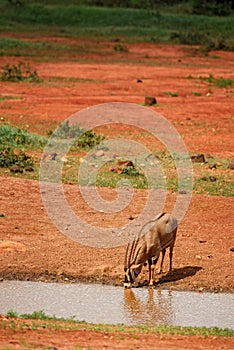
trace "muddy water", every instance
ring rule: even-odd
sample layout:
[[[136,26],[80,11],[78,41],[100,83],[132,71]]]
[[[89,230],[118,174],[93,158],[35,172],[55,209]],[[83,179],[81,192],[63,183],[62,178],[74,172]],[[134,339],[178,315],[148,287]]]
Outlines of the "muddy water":
[[[73,316],[76,320],[94,323],[119,324],[125,324],[129,325],[138,324],[148,324],[155,325],[159,324],[187,326],[199,326],[229,328],[234,329],[234,294],[199,293],[193,292],[158,291],[155,289],[138,288],[126,290],[120,287],[106,286],[95,284],[66,284],[34,282],[10,281],[5,281],[0,283],[0,313],[6,314],[11,309],[19,314],[30,313],[34,311],[43,310],[46,314],[54,316],[67,318]]]

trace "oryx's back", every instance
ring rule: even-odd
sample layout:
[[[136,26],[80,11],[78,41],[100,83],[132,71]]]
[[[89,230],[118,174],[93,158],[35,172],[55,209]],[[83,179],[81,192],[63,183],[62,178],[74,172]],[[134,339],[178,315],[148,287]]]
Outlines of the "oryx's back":
[[[173,232],[177,227],[178,224],[177,219],[170,214],[168,213],[164,213],[155,221],[155,226],[154,224],[153,228],[156,228],[159,234],[169,234]]]
[[[170,245],[174,245],[177,229],[178,224],[176,218],[174,218],[171,214],[167,213],[163,213],[161,214],[155,218],[154,223],[149,231],[145,235],[143,239],[144,240],[147,247],[148,252],[150,252],[150,255],[157,255],[159,251],[170,246]]]

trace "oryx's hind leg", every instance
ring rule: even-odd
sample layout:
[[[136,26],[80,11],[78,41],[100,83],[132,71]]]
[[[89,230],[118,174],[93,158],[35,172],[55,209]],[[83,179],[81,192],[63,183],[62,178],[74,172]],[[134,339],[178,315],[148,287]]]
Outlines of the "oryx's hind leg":
[[[157,258],[154,258],[148,259],[149,269],[149,286],[153,286],[154,284],[154,273],[156,264],[158,260],[158,256]]]
[[[175,237],[174,235],[174,239],[171,245],[170,246],[169,255],[170,263],[169,268],[169,272],[173,271],[172,270],[172,264],[173,256],[173,252],[175,241]],[[176,230],[175,233],[176,235]]]
[[[160,267],[159,273],[162,273],[163,268],[163,264],[166,251],[166,249],[163,249],[162,252],[162,257]]]

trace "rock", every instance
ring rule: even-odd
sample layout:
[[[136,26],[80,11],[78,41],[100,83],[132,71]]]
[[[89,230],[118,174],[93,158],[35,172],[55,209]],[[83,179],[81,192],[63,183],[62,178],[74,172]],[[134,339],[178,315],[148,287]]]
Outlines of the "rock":
[[[95,153],[95,157],[100,157],[104,156],[104,151],[103,150],[99,150]]]
[[[145,105],[147,105],[151,106],[157,104],[157,101],[155,97],[151,96],[145,96]]]
[[[234,170],[234,161],[232,160],[230,160],[227,166],[228,169]]]
[[[208,179],[210,182],[215,182],[217,180],[216,177],[212,176],[209,176]]]
[[[58,154],[56,153],[51,153],[50,157],[51,155],[51,160],[56,160],[56,158]]]
[[[29,166],[27,166],[26,168],[25,166],[25,171],[29,172],[33,172],[34,171],[33,167]]]
[[[113,172],[120,174],[127,168],[130,167],[134,167],[134,165],[132,161],[128,161],[128,160],[126,161],[118,161],[117,164],[109,169],[112,173]]]
[[[178,193],[181,194],[187,194],[187,191],[182,189],[181,191],[180,189]]]
[[[205,163],[205,158],[204,154],[200,154],[192,156],[191,157],[192,162],[203,163]]]
[[[209,165],[209,169],[216,169],[217,167],[216,163],[213,163]]]
[[[20,166],[16,165],[12,165],[10,169],[11,172],[18,173],[23,173],[23,170]]]
[[[141,79],[137,79],[137,83],[142,83],[142,80]]]

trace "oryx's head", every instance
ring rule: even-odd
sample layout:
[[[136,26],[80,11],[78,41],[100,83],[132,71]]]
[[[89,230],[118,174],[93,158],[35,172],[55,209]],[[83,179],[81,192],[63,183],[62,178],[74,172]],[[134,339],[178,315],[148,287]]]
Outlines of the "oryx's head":
[[[124,265],[125,278],[124,276],[124,287],[127,288],[131,288],[132,285],[139,274],[141,272],[142,264],[137,264],[136,262],[139,251],[142,247],[138,247],[137,253],[135,255],[137,244],[139,240],[139,239],[132,241],[130,252],[129,251],[129,244],[130,246],[129,242],[126,249]]]

